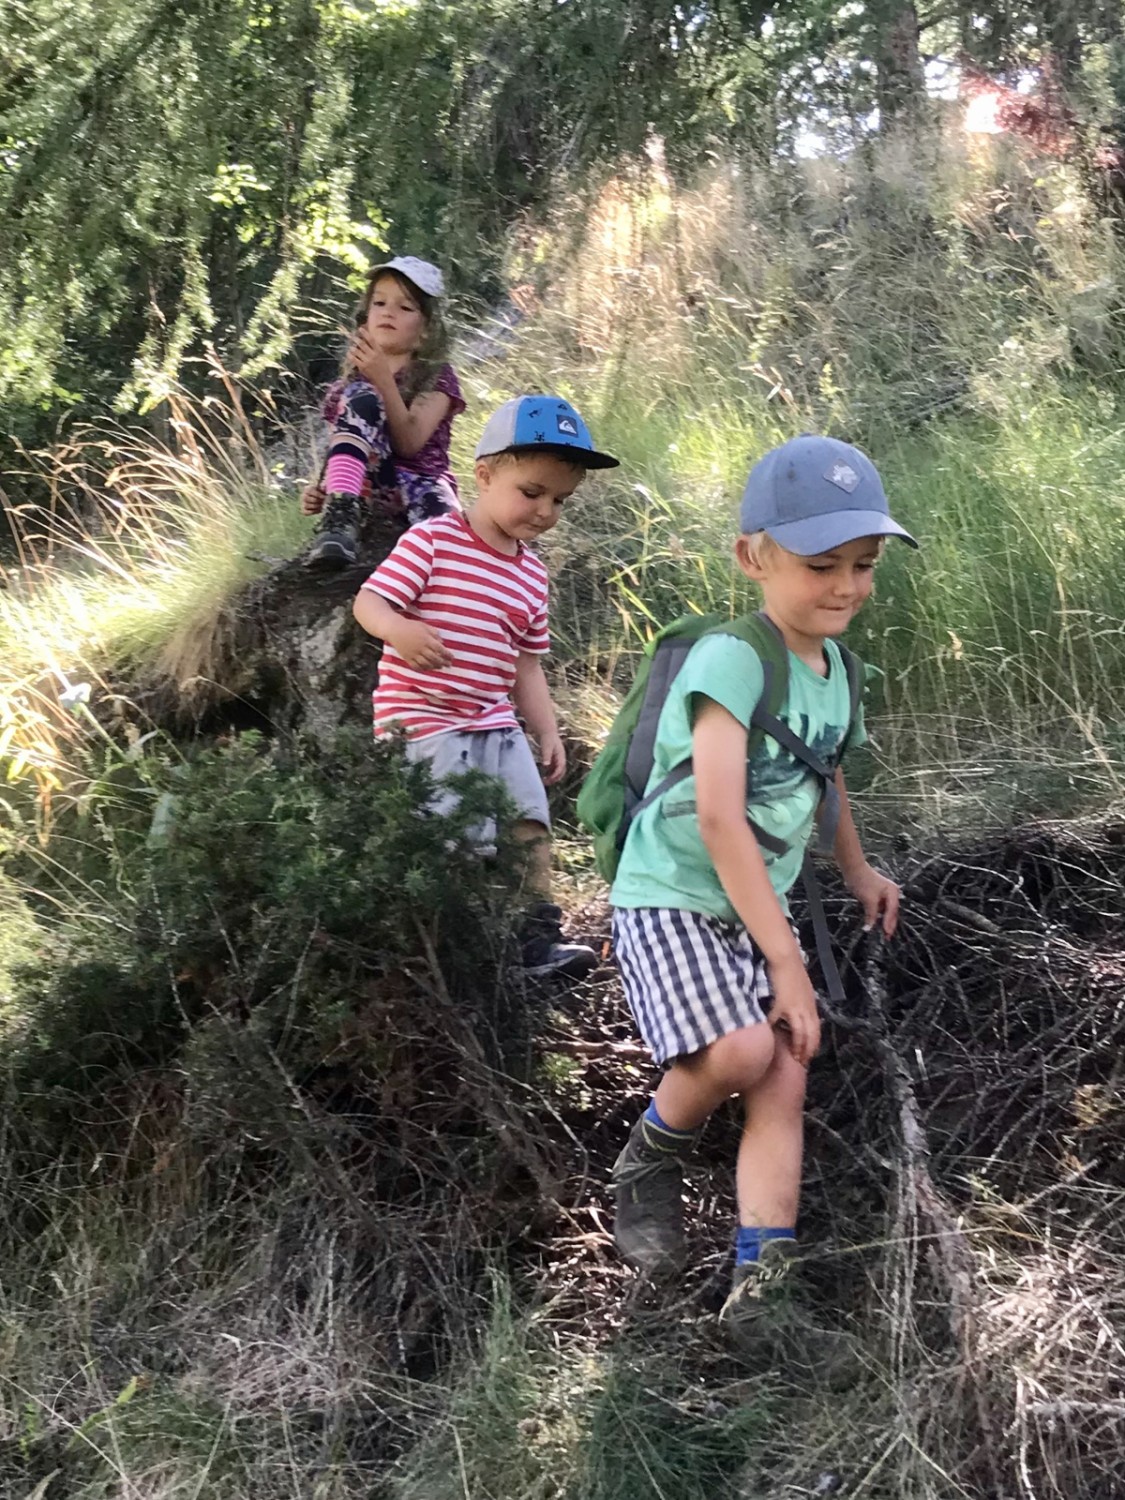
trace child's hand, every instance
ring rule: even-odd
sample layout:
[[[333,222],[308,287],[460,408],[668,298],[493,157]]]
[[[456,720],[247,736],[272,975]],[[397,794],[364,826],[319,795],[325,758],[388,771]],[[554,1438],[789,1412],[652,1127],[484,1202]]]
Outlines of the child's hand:
[[[450,664],[451,658],[438,633],[435,629],[419,621],[403,620],[396,625],[393,637],[386,637],[398,653],[412,668],[425,671],[438,670]]]
[[[773,993],[772,1004],[767,1018],[770,1026],[776,1029],[780,1027],[787,1033],[787,1042],[796,1061],[806,1068],[820,1046],[820,1022],[814,989],[800,954],[796,953],[791,959],[768,966]]]
[[[852,894],[863,907],[865,931],[869,931],[878,923],[886,937],[892,937],[897,927],[901,895],[899,886],[866,863],[845,875],[845,883]]]
[[[361,328],[353,338],[348,351],[347,362],[355,371],[378,390],[394,383],[394,373],[386,356],[373,341],[366,328]]]
[[[326,501],[326,495],[318,480],[310,480],[301,494],[301,505],[302,513],[306,515],[315,515],[321,513]]]
[[[543,782],[548,786],[556,784],[564,774],[566,767],[566,753],[561,737],[557,731],[550,731],[539,736],[539,757]]]

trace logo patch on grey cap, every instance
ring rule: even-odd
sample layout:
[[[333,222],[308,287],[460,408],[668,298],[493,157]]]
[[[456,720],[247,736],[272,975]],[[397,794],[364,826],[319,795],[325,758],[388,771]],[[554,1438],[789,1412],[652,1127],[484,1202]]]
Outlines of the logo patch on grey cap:
[[[860,477],[850,465],[843,461],[834,463],[825,473],[824,477],[832,483],[849,494],[853,493],[860,481]]]

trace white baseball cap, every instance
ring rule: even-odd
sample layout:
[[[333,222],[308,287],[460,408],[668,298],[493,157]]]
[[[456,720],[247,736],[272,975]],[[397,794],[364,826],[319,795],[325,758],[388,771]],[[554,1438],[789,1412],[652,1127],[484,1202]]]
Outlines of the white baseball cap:
[[[381,272],[388,271],[396,272],[404,277],[430,297],[438,298],[444,295],[444,279],[442,273],[438,267],[417,257],[409,256],[397,256],[372,268],[369,279],[373,281]]]

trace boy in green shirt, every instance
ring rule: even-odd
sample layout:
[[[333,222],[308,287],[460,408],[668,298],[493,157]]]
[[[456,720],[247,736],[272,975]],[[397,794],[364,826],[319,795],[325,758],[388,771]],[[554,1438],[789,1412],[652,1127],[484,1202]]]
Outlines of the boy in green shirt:
[[[626,995],[645,1041],[666,1073],[613,1168],[617,1244],[630,1263],[654,1276],[680,1268],[684,1259],[682,1165],[710,1114],[733,1093],[744,1100],[745,1120],[735,1173],[739,1214],[733,1287],[720,1317],[740,1333],[751,1327],[794,1252],[802,1157],[806,1069],[820,1042],[816,1000],[786,903],[816,821],[821,784],[796,758],[767,736],[747,773],[748,726],[763,687],[763,665],[751,645],[729,634],[699,639],[672,684],[659,719],[650,789],[689,756],[694,773],[642,808],[630,827],[613,886],[614,943]],[[836,641],[871,593],[874,567],[888,535],[917,544],[890,516],[880,476],[866,454],[834,439],[805,435],[772,450],[752,469],[743,497],[735,556],[741,571],[761,586],[765,611],[789,650],[789,687],[779,717],[831,766],[848,730],[851,706],[845,668]],[[833,850],[849,889],[862,905],[867,923],[893,935],[899,908],[899,888],[869,865],[861,848],[839,769],[834,776],[841,806]],[[783,854],[762,853],[750,820],[788,846]],[[849,744],[863,741],[861,722],[852,726]]]

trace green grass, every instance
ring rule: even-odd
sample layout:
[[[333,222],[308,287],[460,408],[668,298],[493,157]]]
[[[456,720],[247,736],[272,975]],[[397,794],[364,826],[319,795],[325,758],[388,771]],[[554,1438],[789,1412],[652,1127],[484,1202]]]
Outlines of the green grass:
[[[488,1329],[477,1357],[462,1369],[449,1390],[442,1419],[408,1457],[394,1500],[582,1500],[709,1500],[729,1493],[770,1424],[778,1400],[769,1380],[714,1385],[703,1397],[691,1367],[694,1350],[690,1331],[667,1326],[661,1334],[632,1342],[622,1339],[605,1347],[557,1338],[549,1307],[532,1314],[514,1312],[508,1287],[498,1280]]]
[[[823,429],[863,444],[880,465],[895,513],[922,542],[919,553],[891,543],[879,568],[876,597],[853,627],[850,642],[885,674],[870,706],[875,745],[856,767],[871,809],[889,828],[918,814],[923,822],[1088,807],[1118,797],[1125,772],[1118,706],[1125,688],[1125,507],[1119,497],[1125,462],[1125,352],[1102,325],[1097,376],[1083,370],[1071,347],[1071,310],[1087,282],[1119,273],[1118,253],[1091,216],[1074,212],[1075,185],[1063,168],[1016,159],[1003,147],[964,149],[951,141],[924,194],[908,191],[908,161],[815,165],[785,228],[768,178],[736,180],[720,171],[669,215],[647,215],[643,240],[620,231],[624,190],[611,184],[580,256],[555,262],[553,291],[501,361],[474,371],[477,401],[457,438],[466,448],[485,409],[515,389],[555,388],[572,397],[591,420],[598,443],[621,457],[621,470],[587,480],[549,546],[555,577],[553,612],[562,700],[574,731],[592,741],[606,728],[640,642],[683,609],[741,611],[754,599],[730,558],[740,491],[755,458],[796,432]],[[666,188],[636,186],[637,222]],[[1001,193],[1016,240],[991,215]]]

